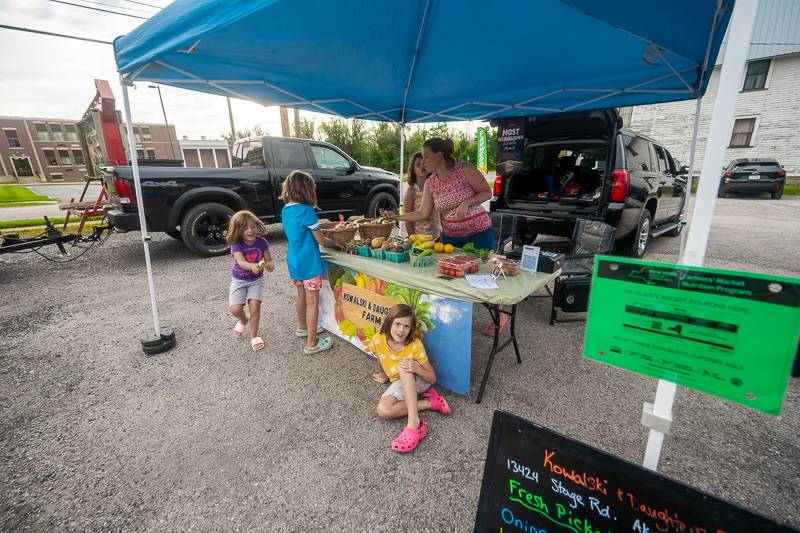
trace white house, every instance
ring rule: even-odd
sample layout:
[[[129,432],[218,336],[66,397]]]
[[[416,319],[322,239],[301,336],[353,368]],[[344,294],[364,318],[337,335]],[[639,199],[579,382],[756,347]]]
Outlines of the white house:
[[[725,162],[744,157],[775,157],[784,167],[788,176],[800,177],[800,0],[761,0],[754,26],[745,77],[737,99],[734,128],[725,155]],[[696,100],[634,107],[621,110],[626,125],[663,143],[680,163],[688,165]],[[717,92],[721,67],[718,61],[702,103],[695,169],[695,175],[699,174],[712,111]],[[724,44],[718,56],[724,59]]]

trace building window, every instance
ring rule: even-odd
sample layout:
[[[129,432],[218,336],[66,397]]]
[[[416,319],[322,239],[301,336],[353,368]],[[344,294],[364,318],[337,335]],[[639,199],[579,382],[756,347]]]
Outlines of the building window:
[[[64,141],[64,136],[61,124],[50,124],[51,132],[52,132],[53,140],[58,141]]]
[[[137,142],[141,142],[140,130],[138,126],[134,126],[133,128],[133,132],[136,140]]]
[[[729,147],[747,147],[751,146],[752,135],[755,128],[755,118],[744,118],[742,119],[736,119],[734,125]]]
[[[4,129],[5,134],[10,148],[20,148],[21,144],[16,129]]]
[[[152,137],[151,136],[150,128],[148,127],[142,127],[140,131],[141,131],[141,134],[142,140],[146,141],[150,141]]]
[[[37,136],[37,140],[41,141],[45,141],[49,140],[48,132],[47,129],[46,124],[42,123],[36,123],[35,128]]]
[[[77,141],[78,137],[76,127],[74,124],[64,124],[64,128],[66,140]]]
[[[48,166],[59,166],[58,161],[55,150],[48,149],[43,150],[45,159],[46,159]]]
[[[50,176],[52,181],[63,181],[63,174],[59,174],[61,173],[55,174],[51,173]]]
[[[65,149],[59,149],[58,151],[61,164],[61,166],[71,166],[71,161],[69,153],[69,151]]]
[[[137,149],[136,151],[137,155],[137,159],[142,160],[140,159],[144,159],[145,155],[144,150],[140,149]]]
[[[85,162],[83,157],[82,150],[77,149],[73,149],[72,151],[76,167],[77,166],[84,166]]]
[[[147,150],[146,148],[147,159],[156,159],[156,154],[155,149],[148,148]]]
[[[770,68],[771,59],[766,59],[762,60],[749,62],[748,65],[743,87],[743,91],[757,90],[764,89],[766,85],[767,76]]]

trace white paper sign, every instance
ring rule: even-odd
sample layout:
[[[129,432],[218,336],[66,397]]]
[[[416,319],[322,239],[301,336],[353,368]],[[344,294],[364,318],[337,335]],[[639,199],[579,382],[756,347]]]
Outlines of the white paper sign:
[[[472,287],[480,289],[500,289],[494,278],[490,275],[483,275],[468,274],[464,276],[466,280]]]
[[[522,270],[533,272],[537,271],[538,262],[540,251],[540,247],[528,245],[524,245],[520,266]]]

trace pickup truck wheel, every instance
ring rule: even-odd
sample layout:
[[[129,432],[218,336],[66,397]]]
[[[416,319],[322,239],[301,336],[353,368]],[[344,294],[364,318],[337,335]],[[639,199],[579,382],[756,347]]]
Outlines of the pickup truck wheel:
[[[174,239],[181,240],[182,240],[182,236],[180,231],[178,230],[175,230],[171,231],[166,231],[165,233],[170,237]]]
[[[367,209],[367,217],[373,218],[380,217],[380,210],[390,210],[388,211],[397,210],[398,204],[393,195],[387,192],[377,192],[371,200]]]
[[[192,207],[185,215],[181,224],[181,233],[183,241],[189,249],[196,253],[207,256],[213,256],[227,254],[229,249],[226,239],[228,223],[235,211],[224,205],[215,203],[205,203]]]

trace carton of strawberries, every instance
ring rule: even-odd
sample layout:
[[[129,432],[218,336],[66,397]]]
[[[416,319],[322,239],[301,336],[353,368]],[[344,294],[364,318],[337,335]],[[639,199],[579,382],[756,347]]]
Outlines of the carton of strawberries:
[[[443,258],[438,261],[438,265],[440,274],[452,277],[463,277],[467,274],[478,272],[480,261],[478,258],[470,257],[463,255],[457,255],[452,257]]]

